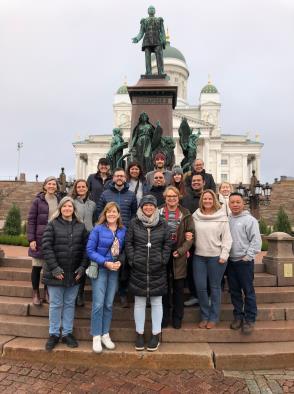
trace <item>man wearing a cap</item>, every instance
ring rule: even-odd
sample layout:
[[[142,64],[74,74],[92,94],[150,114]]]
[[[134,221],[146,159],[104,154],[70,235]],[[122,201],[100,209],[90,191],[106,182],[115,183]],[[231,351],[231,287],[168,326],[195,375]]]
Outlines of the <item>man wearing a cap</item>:
[[[97,168],[97,172],[89,175],[87,182],[89,190],[90,199],[94,201],[97,204],[99,200],[102,193],[109,182],[112,179],[110,173],[110,165],[107,159],[105,158],[100,158],[98,162]]]
[[[166,157],[165,157],[164,153],[160,152],[158,152],[154,157],[154,161],[155,169],[152,171],[148,172],[146,176],[147,184],[150,186],[154,184],[153,179],[154,181],[154,173],[158,171],[162,172],[164,176],[165,180],[165,186],[170,185],[170,184],[172,180],[172,172],[166,169],[165,168]]]

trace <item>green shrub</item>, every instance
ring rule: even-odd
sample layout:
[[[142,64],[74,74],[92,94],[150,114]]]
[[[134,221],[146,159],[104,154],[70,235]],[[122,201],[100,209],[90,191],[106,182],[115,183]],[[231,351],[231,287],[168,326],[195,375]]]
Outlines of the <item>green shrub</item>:
[[[29,246],[29,243],[25,235],[14,235],[0,234],[0,244],[12,245],[21,246]]]
[[[16,236],[21,234],[21,220],[20,209],[14,204],[13,204],[9,211],[5,222],[4,229],[4,234],[10,235],[12,236]]]
[[[290,236],[292,231],[291,229],[291,226],[288,215],[287,214],[283,208],[284,207],[280,206],[277,216],[276,222],[274,224],[274,231],[280,232],[284,232],[289,234]]]
[[[266,219],[261,218],[259,222],[259,225],[260,233],[264,235],[270,235],[271,231],[271,227],[267,225],[266,221],[264,220]]]
[[[266,239],[262,239],[262,242],[261,251],[268,251],[268,241]]]
[[[24,221],[21,227],[21,234],[25,234],[24,235],[27,233],[27,221]]]

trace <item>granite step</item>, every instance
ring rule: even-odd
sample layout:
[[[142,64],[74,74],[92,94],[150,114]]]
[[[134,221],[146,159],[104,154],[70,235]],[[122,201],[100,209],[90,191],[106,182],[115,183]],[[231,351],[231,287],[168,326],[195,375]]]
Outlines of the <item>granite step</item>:
[[[44,348],[46,340],[19,337],[11,340],[3,345],[3,356],[9,358],[24,361],[31,361],[32,359],[36,362],[72,365],[79,365],[97,367],[98,363],[100,368],[155,369],[209,369],[214,368],[212,353],[210,346],[204,343],[195,343],[175,344],[163,343],[159,346],[158,351],[154,352],[143,351],[139,352],[135,350],[133,344],[121,342],[116,344],[116,348],[113,351],[105,350],[100,354],[95,354],[92,350],[92,342],[88,341],[79,341],[79,348],[71,349],[63,344],[59,343],[52,352],[46,352]]]
[[[0,280],[17,281],[28,281],[28,283],[31,279],[31,267],[29,268],[24,268],[18,267],[16,270],[16,267],[1,267],[0,270]]]
[[[294,364],[294,344],[293,340],[288,342],[275,342],[253,343],[231,343],[230,345],[217,343],[211,343],[210,346],[214,355],[215,368],[221,370],[254,370],[281,369],[288,368]]]
[[[252,334],[245,336],[239,331],[230,330],[228,322],[220,322],[215,329],[210,330],[198,328],[197,323],[183,323],[182,327],[179,331],[169,327],[163,330],[162,335],[162,342],[167,343],[185,343],[189,342],[208,343],[217,343],[270,342],[281,342],[292,341],[294,337],[294,321],[261,321],[256,323],[255,328]],[[44,317],[4,315],[0,315],[0,334],[34,338],[46,338],[48,335],[48,318]],[[114,341],[121,342],[133,342],[135,339],[135,329],[133,321],[112,321],[111,335]],[[74,326],[74,333],[79,340],[90,340],[90,322],[85,319],[76,319]],[[150,322],[146,322],[146,334],[151,335]]]
[[[260,321],[293,320],[294,318],[292,311],[294,311],[294,305],[291,303],[279,303],[275,304],[262,304],[258,305],[258,315],[257,320]],[[115,303],[113,309],[113,320],[122,321],[129,321],[134,319],[133,304],[130,305],[130,308],[122,308],[119,304]],[[198,305],[194,307],[185,307],[183,322],[200,322],[200,310]],[[30,302],[28,315],[42,317],[48,316],[48,304],[44,304],[40,307],[30,304],[31,300],[27,299]],[[76,317],[80,319],[90,319],[91,313],[91,304],[88,300],[84,307],[76,307]],[[231,304],[223,304],[221,310],[221,321],[231,321],[234,317],[232,312],[233,308]],[[150,319],[150,308],[147,308],[146,319],[148,322]],[[289,317],[287,320],[287,311],[289,313]],[[0,315],[1,313],[1,301],[0,304]]]
[[[32,259],[29,257],[7,257],[0,259],[0,271],[2,267],[6,267],[25,268],[31,268],[32,266]]]

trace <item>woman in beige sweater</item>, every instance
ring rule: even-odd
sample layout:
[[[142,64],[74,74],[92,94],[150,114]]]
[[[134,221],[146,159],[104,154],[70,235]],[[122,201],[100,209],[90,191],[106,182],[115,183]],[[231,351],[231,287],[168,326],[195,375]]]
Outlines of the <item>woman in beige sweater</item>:
[[[195,253],[193,261],[193,270],[194,280],[197,291],[201,313],[201,321],[198,327],[210,329],[214,328],[219,319],[221,299],[221,281],[226,267],[230,249],[231,249],[232,240],[227,216],[221,208],[216,196],[212,190],[205,190],[202,194],[200,200],[199,207],[193,215],[195,227]],[[207,286],[207,277],[209,281],[211,293],[211,304],[209,301]]]

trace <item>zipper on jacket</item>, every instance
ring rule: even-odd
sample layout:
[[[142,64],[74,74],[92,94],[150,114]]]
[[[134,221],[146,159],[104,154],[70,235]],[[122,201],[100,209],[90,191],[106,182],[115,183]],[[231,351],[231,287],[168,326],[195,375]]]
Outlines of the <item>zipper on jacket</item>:
[[[149,268],[150,250],[151,246],[150,237],[151,229],[149,228],[147,228],[147,232],[148,240],[146,247],[147,245],[147,299],[149,296],[150,291],[149,284]]]

